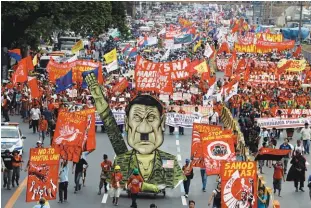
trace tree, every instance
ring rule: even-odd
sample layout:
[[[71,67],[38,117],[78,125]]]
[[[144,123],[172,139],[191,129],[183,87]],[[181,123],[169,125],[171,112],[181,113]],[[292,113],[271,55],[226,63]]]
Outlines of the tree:
[[[15,2],[3,2],[1,5],[1,10],[2,45],[11,48],[17,47],[22,48],[28,45],[35,49],[39,43],[40,37],[48,40],[55,31],[65,31],[69,30],[74,32],[83,36],[90,34],[98,35],[110,27],[112,23],[119,28],[122,33],[127,31],[125,23],[125,7],[123,2],[93,2],[75,1],[77,2],[67,1],[50,1],[46,2],[40,1],[33,1]]]

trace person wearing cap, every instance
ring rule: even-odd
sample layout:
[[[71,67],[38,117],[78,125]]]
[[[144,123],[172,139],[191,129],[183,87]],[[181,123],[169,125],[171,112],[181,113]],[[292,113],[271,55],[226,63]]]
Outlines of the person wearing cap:
[[[138,194],[140,191],[141,184],[143,183],[143,178],[140,176],[139,171],[137,168],[135,168],[131,176],[128,180],[127,185],[129,189],[131,194],[132,204],[130,207],[135,208],[137,208],[137,204],[136,201]]]
[[[302,129],[300,133],[301,133],[301,140],[303,141],[304,153],[306,154],[310,154],[310,145],[311,133],[311,129],[309,128],[309,124],[307,123],[305,123],[305,127],[303,128]]]
[[[50,208],[49,202],[44,198],[43,197],[39,199],[38,204],[33,207],[34,208]]]
[[[11,190],[10,186],[11,186],[12,173],[13,165],[13,157],[8,149],[6,150],[5,150],[3,155],[1,156],[3,161],[4,165],[2,168],[3,176],[3,188],[7,187],[7,190]]]
[[[112,168],[112,163],[109,159],[108,161],[108,157],[105,153],[103,156],[104,161],[100,164],[101,166],[101,170],[102,168],[100,177],[99,190],[98,195],[101,195],[101,190],[104,185],[105,194],[106,193],[108,192],[107,187],[107,178],[109,178],[109,175]]]
[[[19,151],[18,150],[14,150],[13,153],[13,159],[12,164],[13,168],[12,181],[12,187],[16,187],[15,186],[14,182],[16,182],[16,185],[19,186],[20,171],[22,170],[22,161],[23,163],[22,157],[23,156],[19,155]]]
[[[185,193],[185,197],[188,198],[188,196],[190,185],[191,179],[193,179],[193,169],[189,159],[187,159],[185,160],[185,164],[182,168],[184,174],[186,178],[183,182],[184,186]]]
[[[116,165],[114,169],[114,171],[111,175],[110,182],[111,180],[110,189],[111,187],[110,197],[114,198],[112,203],[116,206],[118,206],[118,200],[120,195],[121,189],[120,182],[122,181],[123,177],[122,173],[120,171],[120,166],[118,165]]]

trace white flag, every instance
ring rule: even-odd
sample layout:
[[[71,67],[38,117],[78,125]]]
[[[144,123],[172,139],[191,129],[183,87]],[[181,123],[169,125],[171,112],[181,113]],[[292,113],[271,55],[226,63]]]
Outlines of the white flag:
[[[160,60],[163,61],[163,60],[167,60],[170,54],[170,49],[169,47],[163,56],[162,56]]]
[[[228,96],[225,98],[225,102],[226,102],[232,97],[238,93],[238,86],[239,82],[238,82],[232,86],[231,91],[230,91]]]
[[[107,68],[106,69],[108,73],[109,73],[117,69],[118,69],[118,60],[116,60],[111,63],[103,67]]]
[[[208,90],[207,94],[205,95],[205,99],[208,100],[210,96],[211,97],[212,96],[215,90],[216,86],[216,81]]]
[[[206,43],[204,54],[204,56],[208,57],[208,58],[212,55],[214,51],[213,50],[209,44],[210,43]]]

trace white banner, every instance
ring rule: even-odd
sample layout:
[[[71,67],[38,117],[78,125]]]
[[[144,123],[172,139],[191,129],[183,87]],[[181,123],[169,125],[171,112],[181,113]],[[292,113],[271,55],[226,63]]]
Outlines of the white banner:
[[[107,68],[106,69],[109,74],[111,72],[118,69],[118,60],[116,60],[111,63],[103,67]]]
[[[202,117],[196,115],[190,114],[169,113],[168,113],[166,113],[166,125],[171,126],[177,127],[192,128],[194,122],[197,123],[208,123],[208,116]],[[125,113],[121,112],[113,112],[113,114],[115,118],[118,125],[124,125]],[[96,125],[99,126],[103,125],[103,123],[98,113],[96,112],[95,111]]]
[[[304,124],[307,123],[311,124],[311,117],[308,117],[304,118],[297,118],[293,119],[285,118],[259,118],[255,119],[257,122],[259,127],[263,128],[264,127],[268,129],[277,128],[275,129],[280,129],[295,128],[304,127]]]

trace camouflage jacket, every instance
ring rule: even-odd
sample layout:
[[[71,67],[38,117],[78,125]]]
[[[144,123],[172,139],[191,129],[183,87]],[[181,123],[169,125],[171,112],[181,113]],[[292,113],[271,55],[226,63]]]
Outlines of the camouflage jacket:
[[[144,182],[156,185],[165,184],[167,188],[175,188],[179,183],[185,179],[182,171],[177,161],[175,156],[160,150],[155,150],[156,155],[153,162],[153,169],[148,179],[144,181]],[[136,150],[131,150],[123,154],[117,156],[114,161],[114,165],[118,165],[121,167],[121,171],[123,175],[123,179],[122,184],[126,184],[127,180],[131,175],[134,168],[138,168],[140,170],[137,159],[136,154]],[[173,168],[163,168],[163,160],[167,160],[174,161]]]

